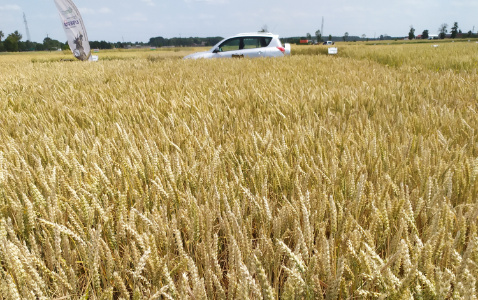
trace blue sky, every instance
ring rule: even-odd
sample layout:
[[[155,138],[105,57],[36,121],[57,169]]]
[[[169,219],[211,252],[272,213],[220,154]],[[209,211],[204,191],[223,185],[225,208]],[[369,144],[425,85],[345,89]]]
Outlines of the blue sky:
[[[451,27],[456,20],[464,33],[474,28],[478,32],[478,0],[472,0],[342,0],[324,1],[290,0],[116,0],[73,0],[81,12],[90,40],[148,42],[150,37],[227,36],[241,32],[258,31],[266,24],[270,31],[285,37],[304,35],[309,32],[313,35],[316,30],[321,28],[322,16],[324,17],[324,35],[343,36],[346,31],[351,35],[372,37],[384,34],[395,36],[407,36],[411,24],[416,30],[416,34],[420,34],[425,28],[432,34],[436,34],[440,25],[445,22]],[[22,13],[26,14],[32,41],[40,42],[47,36],[61,41],[66,40],[55,5],[53,0],[0,0],[0,29],[6,35],[16,30],[23,34],[26,41],[26,34]]]

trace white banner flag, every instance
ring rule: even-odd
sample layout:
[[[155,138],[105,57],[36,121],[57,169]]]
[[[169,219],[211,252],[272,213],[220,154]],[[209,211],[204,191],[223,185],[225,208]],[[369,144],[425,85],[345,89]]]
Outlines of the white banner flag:
[[[69,46],[75,57],[82,61],[90,59],[90,47],[87,35],[84,24],[79,11],[71,0],[54,0],[60,15],[63,24],[62,25],[67,37]]]

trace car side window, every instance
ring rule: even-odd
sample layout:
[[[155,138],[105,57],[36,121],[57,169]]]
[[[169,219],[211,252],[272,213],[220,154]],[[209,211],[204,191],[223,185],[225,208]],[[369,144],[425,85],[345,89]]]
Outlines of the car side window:
[[[239,49],[241,38],[234,38],[227,40],[220,45],[219,47],[219,51],[222,52],[232,51],[239,50]]]
[[[272,39],[271,37],[236,37],[238,38],[233,38],[226,41],[222,43],[219,47],[219,52],[223,52],[240,50],[245,49],[252,49],[266,47],[269,45]]]
[[[272,39],[271,37],[261,37],[260,40],[261,47],[267,47],[270,43]]]
[[[266,47],[268,46],[272,39],[273,38],[267,37],[245,37],[244,40],[244,49],[250,49]]]
[[[254,37],[246,37],[243,39],[244,47],[242,48],[247,49],[251,49],[258,48],[259,39]]]

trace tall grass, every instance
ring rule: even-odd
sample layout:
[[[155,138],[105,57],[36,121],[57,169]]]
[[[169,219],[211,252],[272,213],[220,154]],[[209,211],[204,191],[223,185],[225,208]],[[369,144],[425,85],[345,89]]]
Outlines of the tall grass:
[[[96,63],[46,61],[39,63],[16,57],[0,57],[0,288],[0,299],[47,299],[63,297],[101,299],[265,299],[410,298],[473,298],[477,296],[478,252],[478,146],[475,135],[477,124],[478,79],[475,68],[430,70],[421,58],[393,69],[369,59],[304,55],[294,55],[287,59],[221,60],[186,61],[173,59],[149,59],[147,54],[134,59],[103,60]],[[349,48],[358,58],[364,55],[365,49]]]

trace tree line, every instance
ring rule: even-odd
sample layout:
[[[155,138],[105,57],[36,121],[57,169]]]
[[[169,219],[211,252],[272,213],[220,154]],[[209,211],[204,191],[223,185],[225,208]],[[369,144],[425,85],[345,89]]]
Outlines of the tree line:
[[[48,36],[44,38],[42,43],[34,42],[28,40],[26,41],[22,41],[23,36],[17,31],[7,35],[5,39],[5,33],[0,30],[0,52],[39,51],[45,51],[66,50],[70,49],[67,42],[63,42],[53,39]],[[90,47],[93,49],[104,49],[123,48],[127,48],[134,44],[129,42],[118,42],[114,43],[103,41],[89,41]],[[143,43],[134,43],[143,45]]]
[[[315,35],[308,33],[304,36],[298,37],[293,37],[282,39],[284,42],[298,44],[302,41],[307,41],[310,43],[320,43],[326,40],[331,41],[368,41],[369,39],[376,40],[386,40],[401,39],[405,36],[397,37],[392,37],[387,34],[383,34],[377,37],[370,38],[363,34],[360,36],[350,36],[348,32],[345,32],[343,36],[335,36],[329,35],[328,38],[324,37],[320,29],[315,31]],[[471,30],[466,33],[459,29],[458,22],[454,22],[454,25],[450,28],[450,32],[448,32],[448,24],[444,23],[439,26],[438,31],[438,38],[442,39],[449,38],[455,39],[456,38],[477,38],[478,34],[474,33]],[[427,29],[423,31],[421,35],[415,36],[415,28],[411,24],[410,29],[408,36],[409,39],[417,39],[415,38],[428,39],[430,36],[430,31]]]
[[[180,37],[166,38],[160,36],[150,38],[149,43],[135,42],[117,42],[115,43],[103,41],[89,41],[91,49],[103,49],[128,48],[134,45],[141,46],[164,47],[201,46],[212,46],[222,40],[222,37]],[[5,35],[0,29],[0,52],[37,51],[69,50],[67,42],[61,42],[47,36],[42,43],[33,42],[28,40],[22,41],[22,35],[17,31],[10,34],[4,39]],[[470,30],[466,34],[459,29],[458,22],[454,22],[454,24],[450,29],[450,33],[448,33],[448,24],[442,23],[438,29],[440,39],[449,38],[476,38],[478,35]],[[325,40],[333,41],[367,41],[370,39],[364,34],[361,36],[349,36],[348,31],[341,37],[329,35],[327,39],[324,38],[320,29],[315,32],[315,42],[320,43]],[[311,34],[307,32],[306,36],[298,37],[280,38],[284,42],[298,44],[305,40],[312,42],[314,40]],[[430,36],[428,29],[424,30],[421,35],[415,36],[415,28],[411,24],[408,36],[409,39],[415,39],[418,37],[422,39],[428,39]],[[396,39],[399,37],[393,38],[385,34],[373,39],[382,40]],[[266,27],[260,31],[268,31]]]
[[[155,47],[170,47],[193,46],[212,46],[216,44],[224,38],[220,37],[207,37],[203,38],[197,37],[181,37],[165,38],[160,36],[158,37],[151,37],[147,45]]]
[[[441,39],[449,38],[453,39],[458,38],[474,38],[478,37],[478,35],[470,30],[466,33],[462,32],[459,28],[458,22],[454,22],[454,25],[450,28],[450,32],[448,32],[448,23],[442,23],[438,29],[438,38]],[[408,36],[409,40],[418,38],[425,39],[429,39],[430,37],[429,30],[427,29],[424,30],[421,35],[415,37],[415,28],[411,24],[410,29]]]
[[[4,39],[5,35],[0,29],[0,52],[9,52],[28,51],[63,50],[68,49],[67,43],[63,43],[57,40],[52,39],[49,37],[44,38],[43,43],[33,42],[28,40],[26,41],[22,41],[22,35],[17,31],[10,34]]]
[[[193,37],[184,38],[180,37],[168,38],[159,37],[151,37],[148,43],[138,42],[117,42],[115,43],[103,41],[89,41],[90,47],[93,49],[104,49],[125,48],[129,48],[133,46],[171,47],[192,46],[210,46],[214,45],[223,39],[222,37],[205,37],[207,38]],[[4,39],[5,35],[3,31],[0,30],[0,52],[36,51],[41,51],[68,50],[69,48],[67,42],[63,42],[47,37],[41,43],[29,41],[22,41],[22,35],[17,31],[10,34]]]

